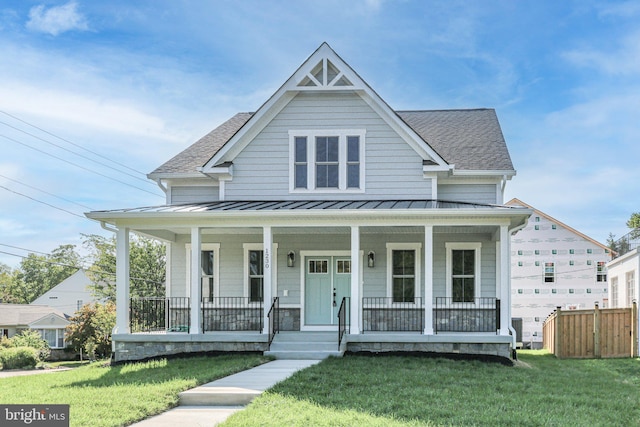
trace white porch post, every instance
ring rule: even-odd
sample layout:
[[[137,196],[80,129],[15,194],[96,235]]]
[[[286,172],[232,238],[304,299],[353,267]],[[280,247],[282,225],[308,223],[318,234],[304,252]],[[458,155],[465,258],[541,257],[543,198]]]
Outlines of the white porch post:
[[[191,265],[189,266],[191,274],[190,275],[190,306],[191,310],[190,315],[190,334],[200,334],[201,332],[202,315],[201,308],[201,284],[202,280],[201,276],[202,272],[201,263],[201,230],[197,227],[193,227],[191,230]]]
[[[116,333],[126,334],[130,332],[129,320],[130,302],[130,264],[129,241],[129,229],[125,227],[117,229],[116,240]]]
[[[424,306],[425,311],[424,326],[424,335],[433,335],[434,332],[433,327],[433,226],[425,226],[425,233],[424,268],[425,272],[424,293],[425,297]]]
[[[268,314],[272,304],[272,265],[274,261],[272,252],[273,244],[272,228],[266,225],[263,229],[263,263],[264,261],[263,269],[263,301],[264,299],[263,308],[263,333],[268,334],[269,332],[269,323]]]
[[[361,298],[360,293],[361,261],[360,256],[360,241],[359,226],[351,226],[351,276],[350,309],[350,334],[360,334],[360,302]]]
[[[500,320],[500,326],[499,335],[509,335],[510,315],[511,309],[510,296],[510,240],[508,226],[502,225],[500,228],[500,238],[498,243],[499,255],[500,259],[499,272],[500,278],[496,287],[496,292],[497,296],[500,300],[501,305]]]

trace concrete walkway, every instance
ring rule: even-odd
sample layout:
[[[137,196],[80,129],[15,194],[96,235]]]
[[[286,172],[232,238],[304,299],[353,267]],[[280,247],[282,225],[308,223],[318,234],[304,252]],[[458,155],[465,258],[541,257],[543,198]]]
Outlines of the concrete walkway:
[[[181,393],[179,406],[159,415],[144,420],[132,425],[138,427],[154,427],[175,426],[188,427],[195,426],[202,427],[215,426],[227,419],[230,415],[244,408],[248,403],[267,389],[292,375],[297,371],[319,363],[321,360],[276,360],[259,366],[203,385]]]

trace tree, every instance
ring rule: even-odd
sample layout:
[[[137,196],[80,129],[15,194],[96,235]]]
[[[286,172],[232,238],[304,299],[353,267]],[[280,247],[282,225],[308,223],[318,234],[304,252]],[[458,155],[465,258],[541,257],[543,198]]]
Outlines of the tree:
[[[13,271],[10,267],[5,264],[0,263],[0,302],[7,303],[18,303],[11,293],[13,286],[14,279],[14,275]]]
[[[635,239],[640,237],[640,212],[636,212],[631,214],[630,219],[626,222],[627,227],[631,229],[631,238]]]
[[[86,304],[69,319],[71,323],[66,327],[66,340],[70,347],[77,351],[90,349],[90,353],[94,352],[101,357],[107,357],[111,352],[111,332],[115,325],[116,317],[116,308],[113,302],[109,301],[104,304],[97,303],[93,304]]]
[[[151,239],[133,235],[130,241],[130,296],[135,297],[165,296],[166,254],[166,248],[163,244]],[[93,266],[87,271],[93,283],[92,288],[96,296],[115,301],[116,244],[115,237],[108,238],[98,235],[83,235],[83,244],[89,251]]]
[[[17,303],[28,304],[46,292],[77,271],[81,264],[82,260],[79,254],[75,252],[75,245],[62,245],[55,249],[48,255],[40,255],[32,253],[22,260],[18,269],[14,272],[13,279],[10,283],[8,289],[8,293],[13,300]]]

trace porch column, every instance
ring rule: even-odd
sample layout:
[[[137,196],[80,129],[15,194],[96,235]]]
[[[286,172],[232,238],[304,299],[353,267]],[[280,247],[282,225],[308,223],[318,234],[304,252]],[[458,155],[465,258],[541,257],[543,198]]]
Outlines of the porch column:
[[[190,276],[191,280],[190,285],[190,334],[201,334],[202,319],[201,302],[202,298],[201,291],[202,274],[201,261],[201,230],[197,227],[191,228],[191,255]]]
[[[509,335],[510,315],[511,311],[510,278],[510,240],[508,226],[502,225],[500,228],[500,238],[498,246],[500,259],[499,272],[499,280],[497,286],[496,293],[501,302],[500,323],[499,335]]]
[[[424,324],[424,335],[433,335],[434,332],[433,327],[433,226],[425,226],[424,271],[425,276],[424,287],[425,291],[424,292],[425,297],[424,304],[425,313]]]
[[[360,302],[361,298],[360,291],[361,264],[360,253],[360,241],[359,226],[351,226],[351,271],[350,314],[350,334],[360,334]]]
[[[130,312],[130,275],[129,228],[124,227],[117,229],[116,240],[116,328],[116,333],[125,334],[130,333],[129,310]]]
[[[263,229],[263,277],[263,334],[269,334],[269,323],[268,314],[272,304],[272,260],[273,236],[271,227],[265,226]]]

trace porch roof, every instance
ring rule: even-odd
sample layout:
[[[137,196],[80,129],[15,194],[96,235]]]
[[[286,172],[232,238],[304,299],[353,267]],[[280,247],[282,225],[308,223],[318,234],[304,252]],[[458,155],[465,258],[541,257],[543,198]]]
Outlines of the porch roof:
[[[131,208],[99,211],[93,211],[87,214],[90,218],[98,219],[126,214],[158,213],[156,214],[217,212],[288,211],[323,211],[330,210],[353,211],[420,210],[447,210],[454,211],[458,210],[507,211],[519,212],[528,210],[524,207],[437,200],[426,200],[300,200],[278,201],[219,201]]]

